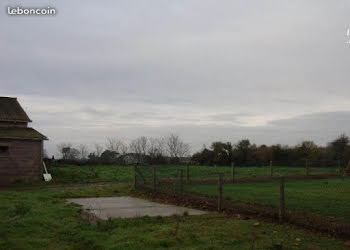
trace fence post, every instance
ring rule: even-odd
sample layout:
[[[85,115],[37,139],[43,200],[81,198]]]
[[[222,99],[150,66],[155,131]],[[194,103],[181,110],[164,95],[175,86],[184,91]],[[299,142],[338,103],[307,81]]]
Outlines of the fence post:
[[[235,168],[233,160],[231,163],[231,182],[234,183],[235,177]]]
[[[183,194],[183,171],[181,168],[179,171],[179,193],[181,197]]]
[[[156,176],[156,167],[152,167],[152,189],[154,193],[156,190],[157,183]]]
[[[337,160],[338,168],[338,174],[341,175],[341,167],[340,160]]]
[[[190,180],[189,169],[189,163],[187,163],[186,166],[186,181],[188,184]]]
[[[348,173],[348,172],[350,169],[350,160],[349,160],[347,165],[348,166],[344,167],[342,176],[345,177],[347,177]]]
[[[270,160],[270,177],[273,177],[273,167],[272,160]]]
[[[134,172],[134,184],[133,182],[134,189],[137,189],[137,177],[136,170],[137,172],[137,167],[135,164],[133,168]]]
[[[218,180],[218,211],[220,212],[222,209],[222,184],[223,184],[222,181],[222,173],[219,173]]]
[[[308,161],[306,158],[305,162],[306,176],[310,175],[309,174],[309,170]]]
[[[285,215],[285,204],[284,187],[284,177],[282,177],[280,178],[279,187],[279,222],[282,223],[284,219]]]

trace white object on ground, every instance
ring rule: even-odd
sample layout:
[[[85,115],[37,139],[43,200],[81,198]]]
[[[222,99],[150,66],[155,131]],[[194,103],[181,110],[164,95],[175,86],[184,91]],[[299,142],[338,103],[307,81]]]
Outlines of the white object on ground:
[[[49,174],[46,167],[45,162],[43,162],[43,164],[45,172],[43,175],[45,181],[48,182],[52,180],[52,178],[51,174]]]

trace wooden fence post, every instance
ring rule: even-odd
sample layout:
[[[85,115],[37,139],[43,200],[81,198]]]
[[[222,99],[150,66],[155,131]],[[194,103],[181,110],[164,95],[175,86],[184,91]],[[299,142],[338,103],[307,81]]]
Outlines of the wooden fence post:
[[[279,222],[282,223],[284,219],[285,215],[285,204],[284,187],[284,177],[282,177],[280,178],[279,187]]]
[[[340,160],[337,160],[338,168],[338,174],[341,175],[341,167]]]
[[[343,174],[342,175],[343,177],[347,177],[348,173],[350,170],[350,160],[349,160],[347,165],[343,170]]]
[[[273,177],[273,167],[272,160],[270,160],[270,177]]]
[[[135,164],[133,168],[134,172],[134,184],[133,182],[134,189],[137,189],[137,175],[136,170],[137,172],[137,167]]]
[[[223,184],[222,181],[222,173],[219,173],[218,180],[218,211],[220,212],[222,209],[222,184]]]
[[[308,161],[306,158],[305,163],[306,176],[310,175],[309,174],[309,170]]]
[[[181,197],[183,194],[183,171],[181,168],[179,171],[179,193]]]
[[[186,181],[188,184],[190,180],[189,169],[189,163],[187,163],[186,166]]]
[[[231,182],[234,183],[235,177],[235,169],[234,162],[231,162]]]
[[[155,192],[157,187],[156,172],[156,167],[152,167],[152,188],[153,192]]]

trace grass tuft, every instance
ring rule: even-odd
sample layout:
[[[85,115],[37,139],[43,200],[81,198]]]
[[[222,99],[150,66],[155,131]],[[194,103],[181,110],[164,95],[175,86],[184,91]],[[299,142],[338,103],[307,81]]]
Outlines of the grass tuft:
[[[27,214],[31,211],[31,208],[26,204],[22,202],[17,202],[19,203],[15,203],[14,208],[14,214],[17,216],[23,216]]]

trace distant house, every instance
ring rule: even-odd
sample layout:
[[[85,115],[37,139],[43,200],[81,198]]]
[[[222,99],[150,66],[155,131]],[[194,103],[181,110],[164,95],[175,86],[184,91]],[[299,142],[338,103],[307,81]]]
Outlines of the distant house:
[[[139,154],[133,153],[128,153],[126,154],[121,156],[121,162],[122,162],[127,165],[131,164],[135,164],[139,162],[140,161],[140,157]]]
[[[48,139],[33,128],[28,127],[28,123],[31,121],[23,109],[18,102],[16,98],[4,97],[0,97],[0,185],[6,185],[18,180],[25,181],[30,181],[42,179],[43,159],[43,141]]]

